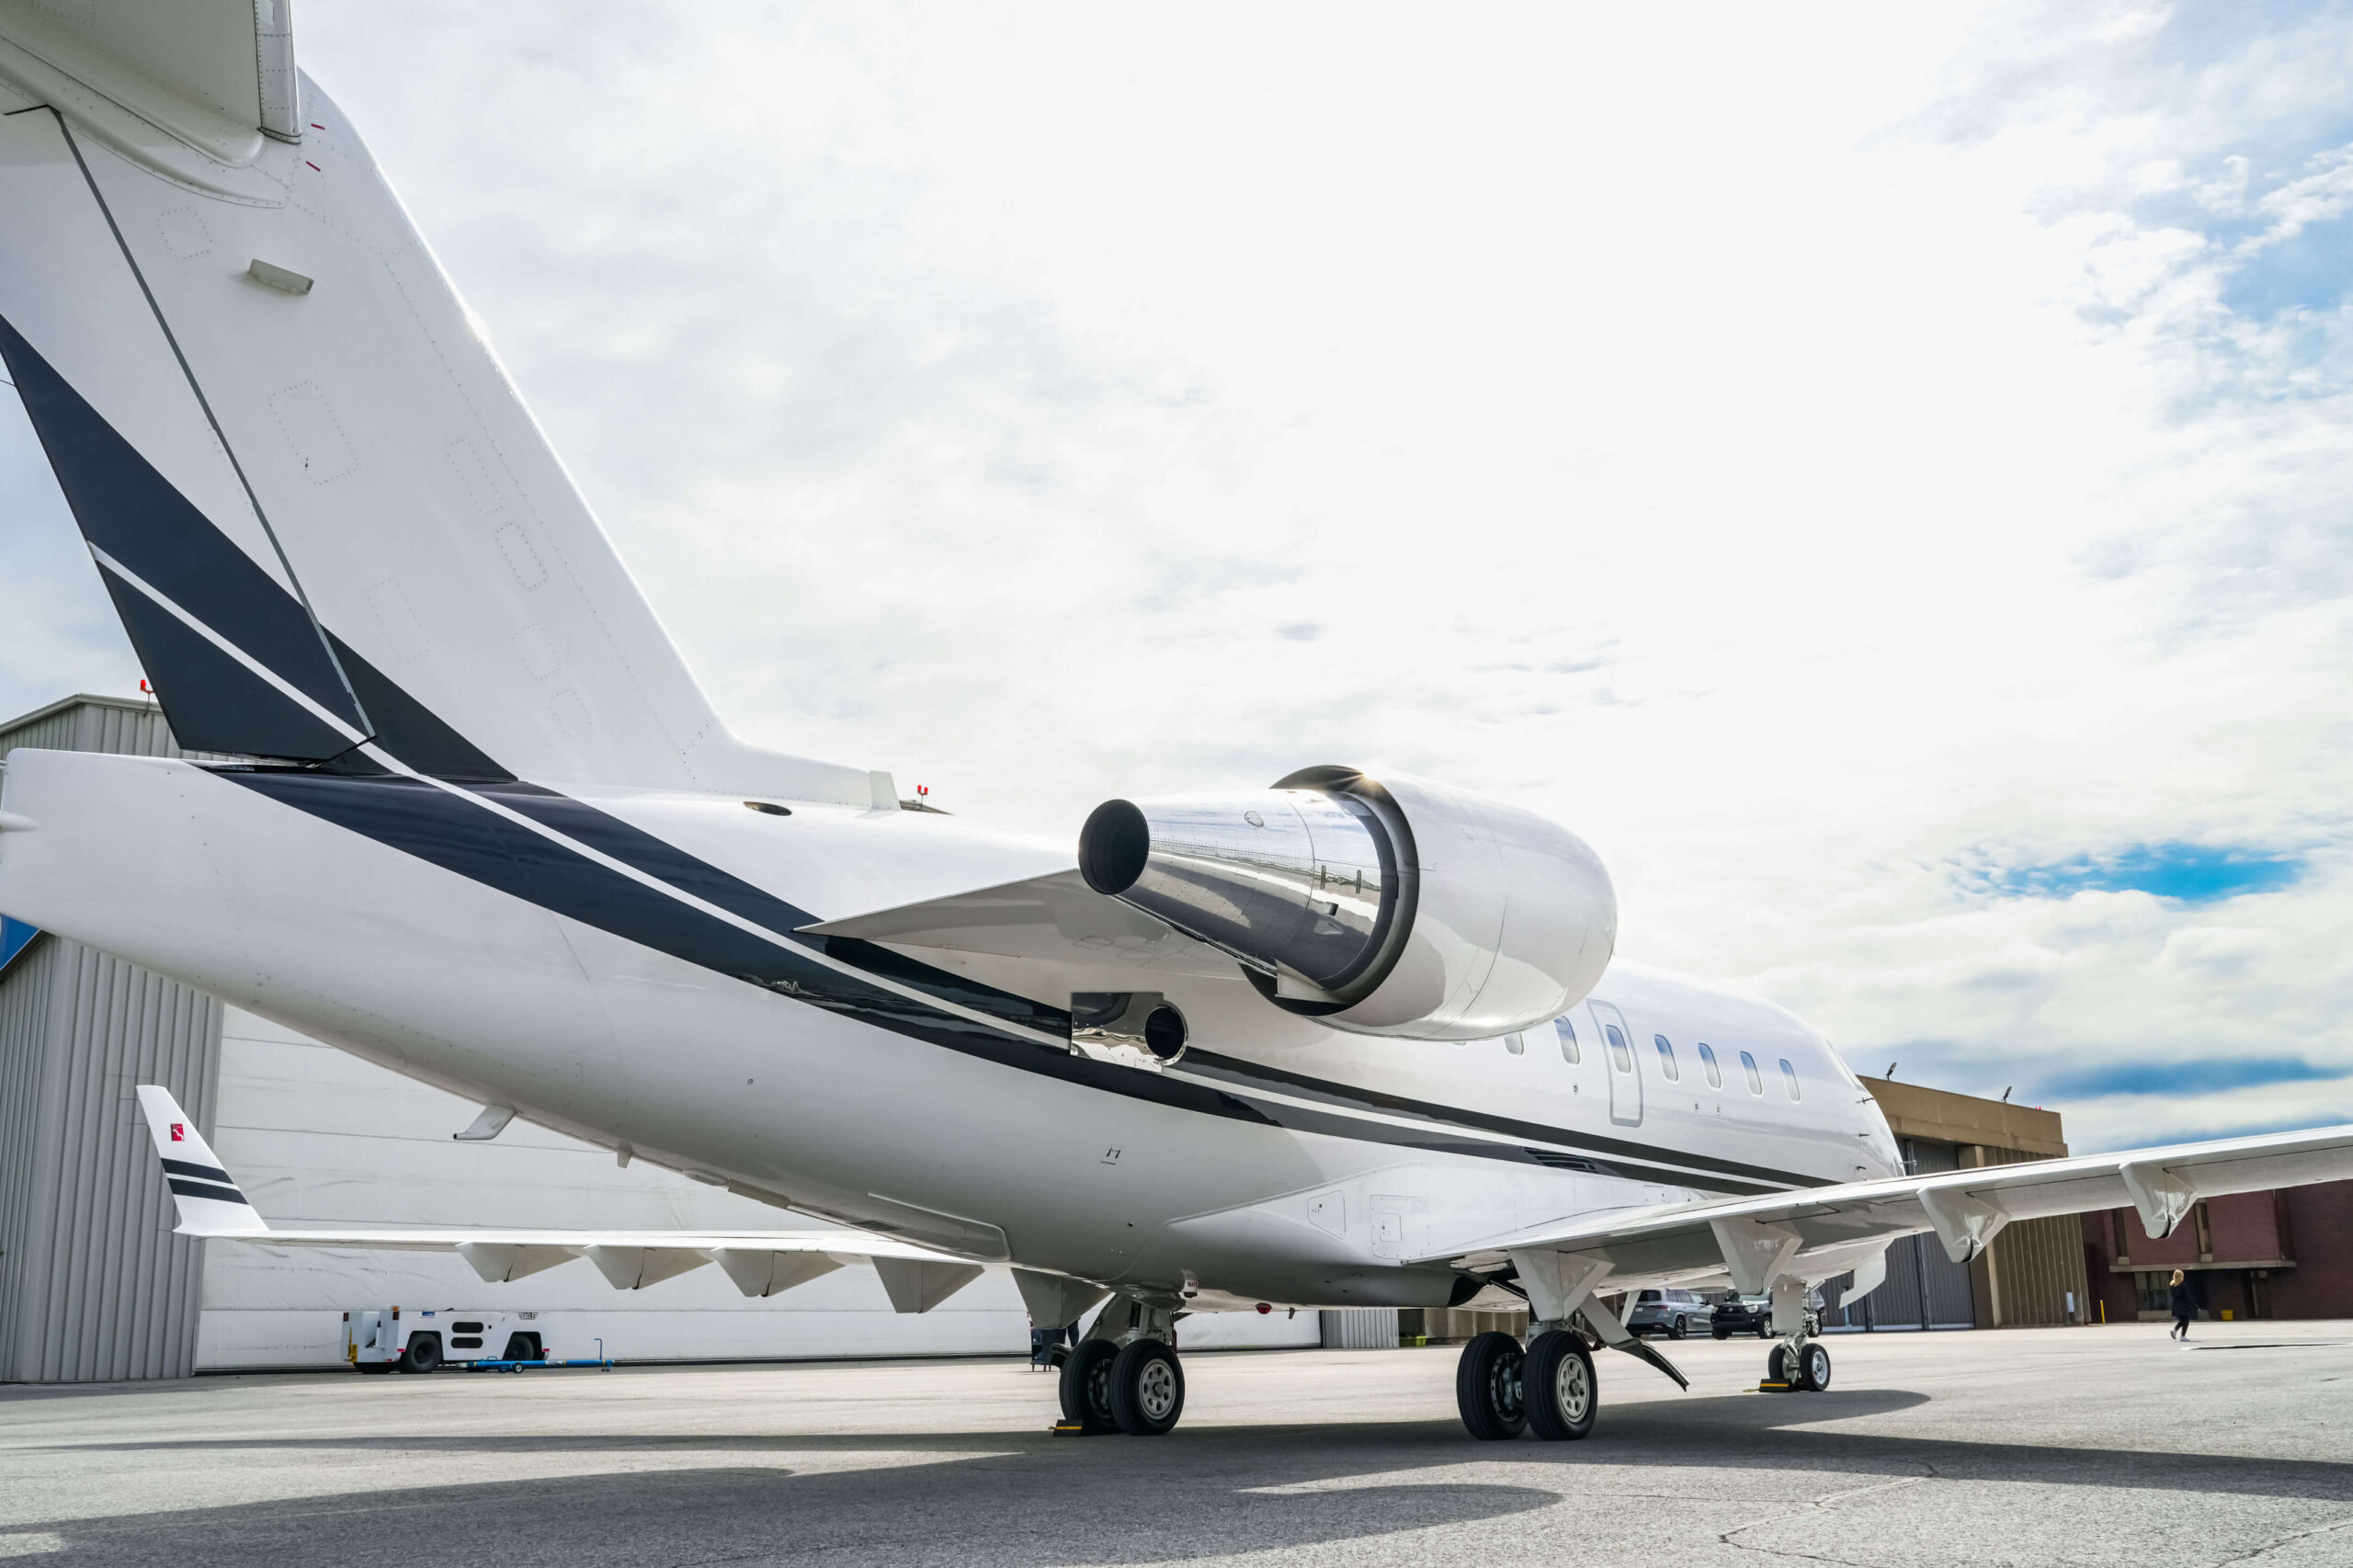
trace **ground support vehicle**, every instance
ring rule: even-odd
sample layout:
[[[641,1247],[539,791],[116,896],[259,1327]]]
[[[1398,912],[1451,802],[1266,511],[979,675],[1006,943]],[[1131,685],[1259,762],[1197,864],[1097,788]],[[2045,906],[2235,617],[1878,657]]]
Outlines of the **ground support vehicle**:
[[[407,1312],[396,1307],[350,1311],[344,1313],[346,1361],[362,1372],[430,1372],[445,1365],[546,1363],[549,1355],[534,1312],[456,1309],[427,1309]]]

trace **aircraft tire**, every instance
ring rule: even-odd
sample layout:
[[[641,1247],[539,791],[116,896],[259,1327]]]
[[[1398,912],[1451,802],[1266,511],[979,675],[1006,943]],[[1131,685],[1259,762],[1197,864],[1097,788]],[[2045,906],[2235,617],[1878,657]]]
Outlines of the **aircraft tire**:
[[[1165,1435],[1176,1426],[1182,1414],[1185,1391],[1181,1365],[1173,1347],[1155,1339],[1140,1339],[1120,1349],[1111,1365],[1108,1380],[1111,1411],[1119,1429],[1129,1436],[1150,1437]]]
[[[1598,1388],[1589,1352],[1577,1335],[1554,1329],[1538,1336],[1527,1350],[1521,1381],[1528,1426],[1540,1439],[1549,1441],[1583,1439],[1592,1432],[1598,1412]]]
[[[1830,1388],[1832,1373],[1831,1359],[1828,1351],[1817,1342],[1808,1344],[1799,1358],[1801,1386],[1809,1392],[1825,1392]]]
[[[443,1360],[441,1344],[438,1334],[418,1334],[411,1336],[397,1363],[401,1371],[412,1373],[428,1373],[438,1370]]]
[[[1109,1398],[1109,1373],[1120,1347],[1108,1339],[1084,1339],[1071,1349],[1062,1367],[1059,1381],[1060,1402],[1065,1424],[1075,1424],[1084,1434],[1093,1435],[1118,1431]]]
[[[1516,1337],[1494,1330],[1473,1336],[1465,1346],[1458,1365],[1457,1392],[1459,1411],[1470,1436],[1478,1440],[1506,1440],[1518,1437],[1528,1422],[1522,1388],[1526,1356]]]

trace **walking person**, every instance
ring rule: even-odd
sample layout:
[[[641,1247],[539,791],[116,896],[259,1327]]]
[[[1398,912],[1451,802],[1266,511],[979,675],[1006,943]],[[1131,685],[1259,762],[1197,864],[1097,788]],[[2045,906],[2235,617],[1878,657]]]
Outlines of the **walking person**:
[[[2170,1284],[2171,1309],[2175,1322],[2168,1336],[2187,1342],[2189,1324],[2196,1312],[2196,1305],[2184,1271],[2177,1268],[2172,1275]]]

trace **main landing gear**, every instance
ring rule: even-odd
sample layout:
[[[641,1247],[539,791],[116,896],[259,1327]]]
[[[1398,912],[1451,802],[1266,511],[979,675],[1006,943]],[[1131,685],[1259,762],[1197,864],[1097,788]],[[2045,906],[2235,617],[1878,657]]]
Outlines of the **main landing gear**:
[[[1174,1312],[1119,1299],[1107,1307],[1086,1336],[1070,1350],[1060,1370],[1060,1392],[1063,1419],[1055,1432],[1076,1436],[1119,1432],[1132,1436],[1162,1436],[1174,1429],[1182,1415],[1185,1394],[1184,1373],[1173,1343]]]
[[[1524,1350],[1515,1336],[1496,1331],[1481,1334],[1467,1343],[1458,1366],[1457,1402],[1464,1425],[1473,1438],[1505,1441],[1530,1429],[1542,1440],[1581,1439],[1591,1432],[1598,1410],[1598,1391],[1591,1358],[1582,1335],[1561,1328],[1540,1333]]]

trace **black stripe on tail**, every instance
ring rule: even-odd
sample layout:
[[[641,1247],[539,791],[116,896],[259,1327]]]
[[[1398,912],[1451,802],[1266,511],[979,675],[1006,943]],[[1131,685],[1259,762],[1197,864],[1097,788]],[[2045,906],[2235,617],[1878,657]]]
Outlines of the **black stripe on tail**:
[[[316,628],[301,603],[180,493],[2,317],[0,350],[85,539],[206,629],[312,701],[420,772],[454,779],[505,780],[513,776],[324,628]],[[350,755],[354,744],[127,582],[100,573],[179,744],[188,749],[318,763]],[[352,702],[353,690],[367,707],[365,719]]]
[[[210,1199],[216,1200],[251,1206],[244,1196],[235,1187],[222,1187],[176,1176],[167,1177],[170,1190],[176,1196]]]

